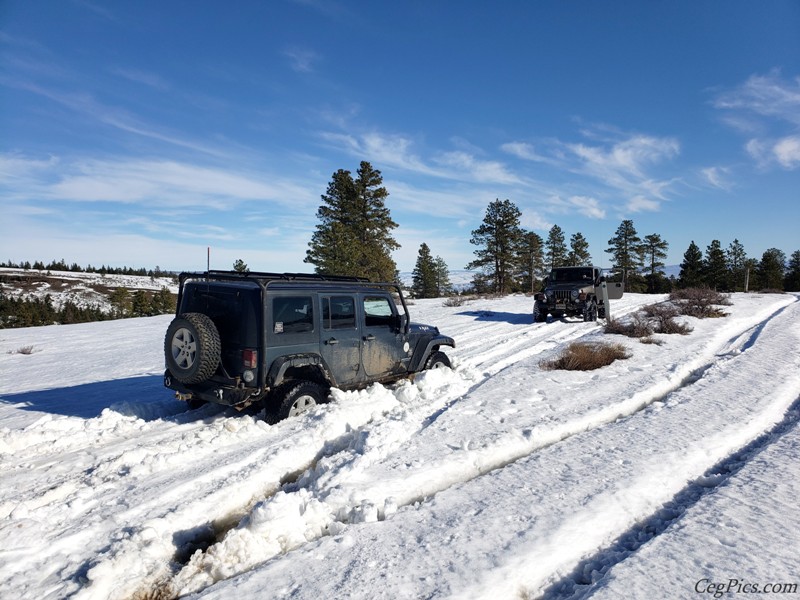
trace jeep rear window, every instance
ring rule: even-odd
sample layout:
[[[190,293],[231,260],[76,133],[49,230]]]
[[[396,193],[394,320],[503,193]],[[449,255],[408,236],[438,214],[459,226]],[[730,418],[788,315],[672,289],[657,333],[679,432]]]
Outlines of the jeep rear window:
[[[219,332],[222,341],[231,341],[252,347],[258,344],[260,294],[258,289],[246,289],[211,285],[204,283],[193,283],[185,285],[180,312],[196,312],[205,314],[212,319]]]
[[[324,329],[354,329],[356,325],[355,316],[355,302],[353,297],[337,296],[332,297],[326,297],[322,299],[322,316]]]
[[[285,296],[273,297],[272,305],[273,329],[274,334],[282,334],[310,332],[313,331],[313,309],[311,297]]]

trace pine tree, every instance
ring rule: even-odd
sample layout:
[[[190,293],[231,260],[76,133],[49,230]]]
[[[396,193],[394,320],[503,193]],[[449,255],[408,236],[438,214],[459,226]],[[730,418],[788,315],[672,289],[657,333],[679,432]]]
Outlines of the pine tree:
[[[701,250],[692,240],[684,255],[684,259],[681,265],[678,282],[678,287],[683,288],[689,288],[701,286],[703,282],[702,274],[703,266],[703,256]]]
[[[518,266],[520,241],[523,233],[519,223],[521,214],[517,206],[507,199],[503,201],[497,199],[488,206],[482,225],[472,232],[471,243],[480,247],[473,252],[478,258],[466,266],[467,269],[479,269],[483,272],[474,279],[475,288],[486,285],[495,293],[508,293],[514,285],[513,274]]]
[[[249,273],[250,270],[247,264],[241,259],[237,259],[233,264],[233,270],[239,273]]]
[[[761,289],[772,289],[783,290],[784,279],[786,268],[786,257],[784,252],[776,248],[771,248],[764,252],[757,268],[758,283]]]
[[[431,255],[430,250],[426,243],[422,243],[420,247],[415,267],[412,274],[412,290],[415,298],[429,298],[438,297],[438,293],[436,263]]]
[[[550,230],[545,245],[545,258],[548,270],[567,265],[568,256],[568,252],[565,240],[565,235],[562,229],[557,225],[553,225]]]
[[[727,289],[734,291],[743,291],[745,283],[745,273],[747,256],[743,246],[738,239],[735,239],[729,246],[725,253],[727,273]]]
[[[400,247],[390,232],[397,227],[384,203],[389,193],[384,187],[380,171],[373,168],[370,163],[362,160],[355,180],[349,171],[341,169],[334,173],[326,194],[321,196],[323,203],[316,213],[320,221],[310,242],[304,261],[315,265],[316,273],[345,275],[366,277],[374,281],[390,281],[396,278],[397,268],[390,252]]]
[[[727,264],[725,254],[721,247],[720,240],[712,240],[711,244],[707,247],[705,257],[703,261],[702,275],[704,284],[715,291],[724,288],[727,277]]]
[[[631,292],[632,283],[638,270],[642,265],[641,240],[638,236],[632,220],[623,220],[615,232],[615,236],[608,241],[609,247],[606,252],[612,255],[613,261],[612,269],[622,273],[623,287],[624,292]]]
[[[437,289],[437,297],[448,296],[453,293],[453,287],[449,277],[449,270],[448,266],[442,257],[438,256],[434,260],[435,266]]]
[[[666,286],[659,281],[664,278],[662,269],[665,265],[664,260],[667,256],[667,252],[669,245],[667,241],[662,239],[660,235],[655,233],[645,236],[642,245],[642,252],[644,256],[644,265],[647,271],[648,289],[648,293],[655,293]]]
[[[792,292],[800,291],[800,250],[796,250],[791,255],[789,259],[788,268],[784,284],[784,290]]]
[[[531,231],[525,231],[522,235],[522,240],[520,246],[520,259],[522,287],[526,291],[535,292],[537,287],[546,274],[545,268],[544,249],[544,241],[540,235]]]
[[[571,266],[591,266],[592,260],[589,250],[589,246],[588,242],[582,234],[579,232],[572,235],[570,239],[570,251],[567,258],[567,264]]]

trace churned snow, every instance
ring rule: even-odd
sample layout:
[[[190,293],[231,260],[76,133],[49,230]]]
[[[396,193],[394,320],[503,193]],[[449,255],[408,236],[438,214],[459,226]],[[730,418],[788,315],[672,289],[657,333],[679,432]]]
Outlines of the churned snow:
[[[269,426],[256,414],[209,406],[190,412],[161,385],[163,339],[170,317],[0,331],[0,598],[247,597],[298,598],[614,598],[692,597],[800,584],[797,568],[800,543],[798,402],[800,398],[800,303],[796,295],[734,294],[725,319],[685,319],[695,330],[688,335],[656,335],[662,345],[603,334],[600,324],[574,321],[532,324],[530,297],[473,300],[459,307],[444,307],[442,300],[418,300],[410,307],[414,320],[434,324],[458,343],[449,353],[455,368],[427,372],[410,381],[353,392],[333,391],[330,403],[298,418]],[[575,340],[605,340],[626,344],[632,356],[594,372],[544,371],[539,364]],[[617,318],[664,297],[631,294],[612,305]]]

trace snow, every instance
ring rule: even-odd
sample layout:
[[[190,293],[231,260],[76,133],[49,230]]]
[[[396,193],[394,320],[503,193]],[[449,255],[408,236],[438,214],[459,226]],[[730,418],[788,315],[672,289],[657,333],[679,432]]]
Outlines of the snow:
[[[686,597],[773,583],[797,584],[800,513],[797,504],[800,457],[800,303],[796,295],[734,294],[725,319],[684,319],[695,329],[688,335],[656,335],[661,346],[603,334],[600,325],[575,321],[532,324],[530,298],[519,295],[446,307],[441,300],[418,300],[410,307],[414,320],[434,324],[457,341],[457,349],[447,351],[455,368],[431,371],[391,387],[376,385],[358,392],[333,391],[331,402],[306,415],[269,426],[256,414],[209,406],[191,412],[161,386],[163,338],[170,316],[0,331],[0,597],[33,598],[231,597],[320,598],[553,598]],[[632,355],[594,372],[543,371],[539,363],[578,339],[622,342]],[[612,306],[617,319],[663,297],[629,294]]]

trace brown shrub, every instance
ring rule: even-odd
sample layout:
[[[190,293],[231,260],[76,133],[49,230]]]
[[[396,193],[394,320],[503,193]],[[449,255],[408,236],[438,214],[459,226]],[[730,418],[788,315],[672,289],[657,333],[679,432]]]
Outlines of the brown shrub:
[[[675,317],[679,316],[681,312],[678,307],[671,303],[658,303],[649,305],[643,307],[642,311],[652,324],[655,332],[666,334],[677,334],[686,335],[694,329],[686,324],[675,321]]]
[[[610,334],[615,334],[624,335],[628,337],[640,338],[647,337],[653,334],[654,330],[646,318],[640,313],[635,313],[631,321],[624,322],[617,320],[608,320],[604,328],[604,332]]]
[[[698,318],[715,318],[727,316],[727,314],[715,305],[727,306],[731,304],[730,297],[708,288],[686,288],[688,289],[677,290],[671,293],[669,297],[678,308],[681,314]]]
[[[552,359],[540,362],[541,368],[548,370],[577,370],[584,371],[597,369],[610,364],[616,360],[629,358],[630,355],[626,347],[621,344],[593,343],[588,342],[573,342]]]

